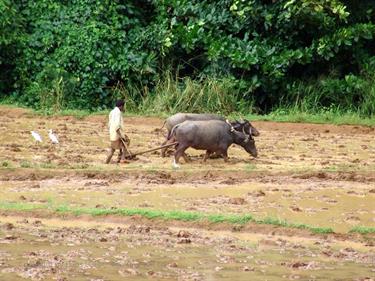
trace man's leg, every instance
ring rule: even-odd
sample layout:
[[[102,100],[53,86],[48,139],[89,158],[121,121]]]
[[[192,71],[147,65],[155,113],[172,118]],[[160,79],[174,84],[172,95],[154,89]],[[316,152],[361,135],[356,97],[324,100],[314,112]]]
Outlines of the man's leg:
[[[128,163],[128,162],[125,157],[126,157],[126,149],[123,143],[122,142],[121,140],[120,145],[120,151],[119,155],[120,163]]]
[[[131,153],[129,150],[130,140],[129,138],[125,133],[124,137],[123,142],[124,140],[125,146],[122,142],[124,148],[123,149],[124,151],[123,152],[125,156],[125,157],[129,157],[131,156],[130,152]]]
[[[105,161],[106,164],[110,163],[112,157],[115,151],[116,150],[111,147],[107,156],[106,163]]]
[[[123,149],[121,148],[120,147],[119,152],[117,160],[117,163],[120,163],[123,152]]]

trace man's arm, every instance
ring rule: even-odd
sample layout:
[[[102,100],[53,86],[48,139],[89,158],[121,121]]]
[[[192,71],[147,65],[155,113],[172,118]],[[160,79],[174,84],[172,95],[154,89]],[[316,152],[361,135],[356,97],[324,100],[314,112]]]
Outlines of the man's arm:
[[[113,120],[115,127],[115,129],[118,135],[122,138],[124,138],[124,134],[122,130],[121,117],[121,112],[117,112],[114,117],[114,120]]]

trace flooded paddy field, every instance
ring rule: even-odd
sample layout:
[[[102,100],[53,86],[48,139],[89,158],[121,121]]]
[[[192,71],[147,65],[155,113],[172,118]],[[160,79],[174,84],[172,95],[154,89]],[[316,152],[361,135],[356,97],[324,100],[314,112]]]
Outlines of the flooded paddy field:
[[[375,275],[375,129],[370,127],[256,122],[252,124],[262,133],[256,140],[259,157],[255,160],[241,148],[233,145],[229,150],[229,163],[224,163],[223,159],[209,159],[202,164],[203,151],[187,150],[192,162],[182,163],[180,169],[172,169],[172,155],[162,159],[158,152],[142,155],[127,164],[104,164],[108,145],[107,116],[91,116],[81,119],[69,116],[53,117],[38,116],[26,110],[0,107],[0,280],[166,280],[373,280]],[[166,130],[162,129],[163,119],[142,117],[125,117],[126,131],[131,140],[130,151],[135,152],[159,146],[163,141]],[[252,216],[252,222],[209,222],[198,219],[206,216]],[[53,129],[61,143],[53,146],[48,139],[48,129]],[[44,140],[41,144],[35,143],[30,134],[31,130],[38,131]],[[142,216],[147,213],[169,214],[163,219]],[[310,233],[312,228],[330,229],[332,233]],[[127,209],[126,216],[109,211]],[[365,229],[364,234],[353,232],[357,228]],[[273,221],[287,222],[283,225],[272,225]],[[304,228],[288,227],[295,225],[305,225],[311,228]]]
[[[336,241],[331,239],[290,237],[219,231],[209,231],[181,228],[132,224],[98,223],[79,220],[35,219],[16,217],[0,217],[1,222],[0,229],[0,272],[3,280],[123,280],[127,278],[134,280],[257,280],[350,280],[369,280],[374,274],[375,253],[369,251],[370,246],[362,243]]]

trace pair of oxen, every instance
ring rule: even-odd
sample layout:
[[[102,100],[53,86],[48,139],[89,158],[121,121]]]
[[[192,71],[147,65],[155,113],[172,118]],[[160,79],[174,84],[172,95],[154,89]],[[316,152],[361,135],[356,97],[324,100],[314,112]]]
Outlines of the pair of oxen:
[[[250,154],[254,157],[257,157],[257,151],[253,136],[260,136],[258,131],[248,120],[234,121],[230,122],[223,117],[218,115],[211,114],[178,113],[166,119],[163,125],[167,128],[168,132],[167,138],[163,145],[170,143],[177,142],[173,165],[174,167],[178,167],[179,160],[182,156],[187,163],[189,160],[184,151],[190,147],[200,150],[207,150],[203,160],[205,162],[208,157],[213,153],[223,156],[225,162],[228,162],[228,147],[234,143],[242,147]],[[161,153],[164,158],[166,149],[162,149]]]

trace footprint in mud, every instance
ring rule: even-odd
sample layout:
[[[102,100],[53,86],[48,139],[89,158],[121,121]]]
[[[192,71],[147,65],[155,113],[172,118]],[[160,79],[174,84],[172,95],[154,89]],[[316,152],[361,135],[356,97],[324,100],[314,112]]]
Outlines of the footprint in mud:
[[[247,194],[248,196],[257,197],[264,197],[266,195],[264,191],[262,190],[258,190],[256,191],[250,192]]]
[[[122,269],[117,272],[123,277],[135,276],[140,274],[136,269],[132,268],[125,268],[127,269]]]
[[[302,212],[302,209],[300,207],[293,205],[289,207],[292,211],[297,212]]]
[[[360,216],[359,218],[356,214],[352,213],[343,213],[342,215],[345,217],[344,220],[349,223],[353,224],[354,223],[359,223],[357,222],[361,221]]]
[[[143,208],[151,208],[155,206],[149,203],[145,202],[140,204],[139,203],[138,207]]]
[[[240,197],[235,197],[237,198],[230,198],[228,202],[229,204],[240,205],[245,205],[247,203],[245,199]]]

